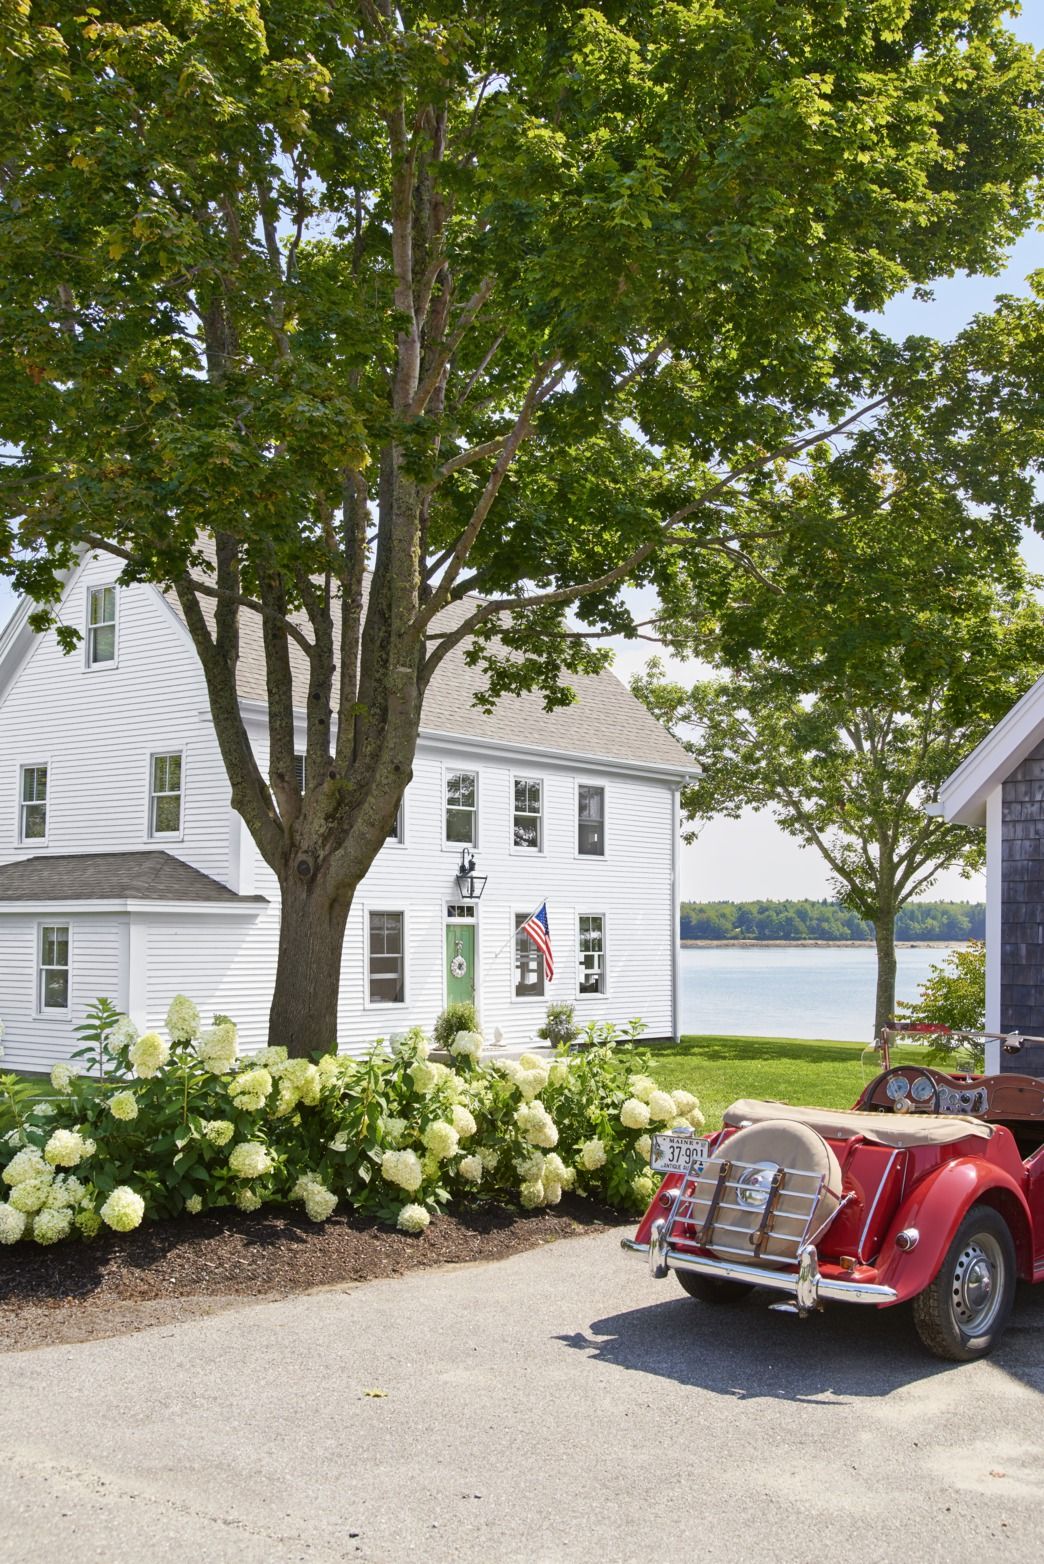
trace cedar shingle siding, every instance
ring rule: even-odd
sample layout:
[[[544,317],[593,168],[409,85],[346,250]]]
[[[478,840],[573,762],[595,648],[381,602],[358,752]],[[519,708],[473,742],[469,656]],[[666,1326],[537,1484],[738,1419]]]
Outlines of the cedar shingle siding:
[[[1044,1034],[1044,744],[1040,744],[1005,780],[1002,787],[1001,1022],[1001,1031],[1018,1030],[1039,1036]],[[1044,1076],[1044,1045],[1027,1045],[1017,1054],[1001,1054],[1000,1069]]]

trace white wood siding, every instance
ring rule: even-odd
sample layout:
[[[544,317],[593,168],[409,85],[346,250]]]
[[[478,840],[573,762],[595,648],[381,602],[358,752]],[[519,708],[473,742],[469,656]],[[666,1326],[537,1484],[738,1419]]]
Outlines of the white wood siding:
[[[230,791],[210,721],[202,672],[186,634],[155,589],[145,585],[121,589],[118,595],[118,663],[87,669],[82,648],[63,655],[53,632],[36,639],[28,658],[0,701],[0,863],[35,855],[164,849],[225,883],[230,865]],[[181,838],[149,839],[147,822],[151,754],[184,751]],[[47,846],[18,841],[19,767],[42,761],[48,762]],[[88,588],[115,580],[116,562],[89,556],[71,581],[61,607],[62,622],[84,628]]]
[[[83,1020],[88,1006],[98,997],[109,997],[118,1006],[125,1003],[126,956],[126,925],[119,918],[55,912],[44,917],[0,915],[0,1016],[7,1030],[3,1042],[5,1056],[0,1067],[44,1072],[58,1059],[67,1059],[79,1044],[73,1028]],[[68,1015],[40,1016],[36,1014],[38,926],[42,923],[68,924],[70,932],[70,1006]]]

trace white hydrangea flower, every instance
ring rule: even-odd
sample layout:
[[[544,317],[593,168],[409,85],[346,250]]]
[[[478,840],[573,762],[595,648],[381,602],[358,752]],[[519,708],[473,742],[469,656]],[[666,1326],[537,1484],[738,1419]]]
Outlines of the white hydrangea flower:
[[[522,1105],[515,1113],[515,1121],[527,1142],[532,1145],[547,1148],[553,1147],[558,1143],[559,1135],[553,1120],[544,1105],[537,1100]]]
[[[684,1117],[677,1117],[668,1123],[668,1130],[673,1131],[688,1130],[691,1126],[688,1118]]]
[[[498,1148],[489,1146],[485,1146],[479,1149],[479,1155],[484,1169],[487,1173],[491,1173],[495,1171],[499,1163],[500,1155]]]
[[[640,1100],[647,1103],[653,1092],[657,1089],[655,1081],[648,1075],[636,1074],[629,1077],[629,1086],[632,1094]]]
[[[73,1223],[85,1238],[90,1239],[96,1236],[102,1224],[100,1216],[90,1207],[86,1207],[78,1212]]]
[[[658,1186],[653,1176],[649,1174],[639,1174],[632,1181],[632,1189],[636,1197],[646,1205],[653,1199]]]
[[[201,1065],[212,1074],[222,1076],[228,1074],[234,1066],[238,1057],[237,1029],[232,1022],[221,1022],[204,1032],[198,1044],[197,1053]]]
[[[461,1139],[469,1138],[477,1132],[477,1123],[470,1110],[459,1104],[455,1104],[452,1110],[452,1122],[454,1128]]]
[[[37,1213],[32,1221],[32,1238],[39,1244],[46,1245],[59,1241],[69,1236],[71,1231],[73,1218],[70,1210],[62,1208],[44,1208]]]
[[[115,1093],[109,1101],[109,1110],[113,1117],[122,1121],[131,1121],[137,1118],[139,1109],[133,1091],[124,1090]]]
[[[157,1075],[170,1056],[170,1044],[157,1033],[151,1032],[141,1035],[129,1048],[128,1057],[135,1074],[141,1078],[151,1078]]]
[[[573,1171],[567,1168],[561,1157],[556,1152],[551,1152],[545,1158],[542,1176],[545,1183],[550,1181],[555,1182],[565,1187],[569,1187]]]
[[[338,1197],[331,1191],[315,1176],[306,1175],[299,1179],[293,1193],[294,1197],[303,1199],[307,1216],[314,1222],[323,1222],[331,1215],[338,1203]]]
[[[197,1194],[186,1197],[185,1206],[186,1211],[193,1215],[198,1214],[202,1211],[203,1202],[201,1196]]]
[[[462,1030],[457,1033],[449,1045],[449,1051],[456,1057],[466,1057],[477,1061],[484,1047],[484,1041],[482,1033]]]
[[[412,1233],[418,1233],[423,1231],[430,1225],[430,1214],[424,1207],[418,1204],[408,1204],[399,1211],[396,1227],[403,1232]]]
[[[558,1086],[567,1084],[570,1074],[570,1064],[567,1058],[557,1058],[550,1064],[548,1072],[549,1084],[553,1086]]]
[[[433,1155],[442,1161],[448,1160],[456,1154],[459,1146],[459,1135],[453,1125],[444,1121],[435,1121],[424,1132],[422,1138],[424,1145]]]
[[[395,1184],[411,1193],[419,1189],[423,1179],[423,1172],[420,1160],[413,1150],[386,1150],[382,1158],[381,1169],[382,1177],[388,1182]]]
[[[652,1147],[652,1140],[650,1134],[644,1134],[635,1142],[635,1151],[643,1160],[648,1161],[651,1155]]]
[[[283,1046],[268,1046],[258,1051],[251,1056],[253,1065],[266,1068],[271,1070],[287,1062],[288,1058],[288,1049]],[[333,1060],[336,1064],[336,1056],[329,1056]]]
[[[82,1136],[78,1132],[65,1129],[57,1129],[51,1135],[44,1148],[44,1158],[51,1167],[74,1167],[93,1154],[96,1149],[95,1142]]]
[[[85,1200],[87,1193],[85,1186],[73,1174],[56,1176],[51,1182],[44,1204],[45,1209],[74,1209]]]
[[[481,1182],[484,1170],[482,1158],[478,1155],[471,1155],[463,1157],[459,1164],[459,1170],[461,1177],[470,1182],[477,1184]]]
[[[32,1178],[43,1176],[50,1179],[51,1171],[41,1151],[33,1146],[26,1146],[15,1155],[3,1170],[2,1178],[9,1186],[13,1187]]]
[[[45,1205],[52,1186],[52,1176],[49,1169],[47,1174],[34,1176],[21,1181],[10,1191],[9,1202],[15,1209],[26,1215],[34,1213]]]
[[[53,1088],[62,1095],[68,1094],[71,1090],[74,1077],[74,1072],[68,1063],[60,1062],[51,1067],[50,1080]]]
[[[543,1068],[537,1068],[527,1069],[523,1068],[518,1073],[515,1083],[526,1102],[534,1100],[547,1086],[550,1072]]]
[[[237,1178],[246,1179],[261,1177],[273,1167],[273,1159],[265,1146],[258,1142],[241,1142],[234,1146],[229,1156],[229,1169]]]
[[[393,1148],[398,1146],[407,1128],[407,1122],[404,1118],[388,1117],[381,1120],[381,1133],[386,1144]]]
[[[696,1107],[688,1116],[688,1121],[694,1130],[701,1130],[705,1125],[706,1121],[704,1115],[700,1109]]]
[[[690,1092],[679,1089],[671,1092],[677,1114],[686,1118],[691,1112],[699,1106],[698,1099]]]
[[[514,1166],[522,1182],[533,1182],[542,1180],[545,1164],[545,1155],[540,1150],[534,1149],[526,1156],[516,1159]]]
[[[580,1157],[584,1168],[588,1171],[594,1171],[605,1165],[607,1158],[606,1150],[604,1144],[600,1138],[593,1138],[582,1145],[580,1152]]]
[[[544,1201],[545,1205],[557,1205],[561,1199],[563,1187],[558,1181],[545,1179],[542,1184]]]
[[[650,1116],[653,1120],[669,1122],[676,1117],[676,1110],[674,1101],[672,1096],[664,1091],[654,1090],[648,1098],[648,1104]]]
[[[650,1122],[650,1110],[647,1104],[637,1097],[631,1097],[624,1102],[620,1111],[620,1120],[625,1127],[633,1129],[644,1129]]]
[[[222,1119],[203,1122],[202,1131],[205,1137],[216,1147],[222,1147],[230,1141],[234,1133],[234,1126],[230,1121]]]
[[[261,1197],[248,1186],[244,1185],[236,1192],[235,1203],[240,1210],[248,1213],[252,1213],[261,1207],[262,1203]]]
[[[415,1090],[423,1095],[431,1092],[439,1082],[440,1078],[436,1064],[426,1060],[418,1060],[409,1071]]]
[[[536,1208],[545,1204],[545,1192],[543,1182],[539,1180],[533,1180],[522,1183],[520,1191],[520,1199],[522,1206],[528,1209]]]
[[[0,1244],[12,1244],[20,1240],[24,1233],[26,1225],[26,1215],[8,1203],[0,1203]]]
[[[139,1036],[138,1029],[133,1021],[127,1016],[123,1014],[114,1024],[107,1036],[108,1047],[114,1052],[132,1046]]]
[[[114,1230],[120,1232],[128,1232],[138,1227],[143,1219],[145,1207],[143,1199],[133,1189],[124,1185],[114,1189],[102,1205],[100,1215],[103,1221]]]
[[[184,995],[176,995],[170,1003],[166,1018],[166,1029],[175,1043],[187,1043],[198,1037],[201,1023],[199,1011],[195,1004]]]
[[[229,1093],[237,1109],[245,1111],[257,1111],[262,1107],[273,1089],[273,1078],[269,1071],[263,1067],[255,1067],[246,1070],[235,1076],[229,1083]]]

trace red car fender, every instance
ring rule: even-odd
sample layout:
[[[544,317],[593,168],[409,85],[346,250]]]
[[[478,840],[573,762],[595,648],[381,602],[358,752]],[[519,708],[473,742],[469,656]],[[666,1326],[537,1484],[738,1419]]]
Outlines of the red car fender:
[[[882,1246],[876,1267],[880,1283],[896,1288],[899,1302],[907,1301],[925,1289],[935,1278],[959,1227],[969,1209],[978,1202],[991,1205],[1003,1215],[1009,1226],[1015,1243],[1019,1274],[1025,1278],[1032,1276],[1032,1223],[1026,1199],[1019,1185],[1004,1169],[974,1157],[963,1157],[945,1162],[918,1184],[899,1208]],[[914,1249],[902,1250],[895,1243],[898,1233],[913,1229],[920,1235]]]

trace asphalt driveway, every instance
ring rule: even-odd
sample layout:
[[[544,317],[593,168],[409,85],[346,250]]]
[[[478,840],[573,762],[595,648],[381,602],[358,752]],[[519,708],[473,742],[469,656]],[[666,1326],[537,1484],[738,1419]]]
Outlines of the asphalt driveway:
[[[904,1311],[841,1310],[804,1323],[751,1302],[721,1311],[692,1303],[671,1280],[654,1284],[639,1259],[620,1252],[616,1234],[557,1243],[494,1265],[457,1268],[296,1298],[121,1338],[0,1356],[0,1559],[5,1564],[183,1564],[428,1560],[584,1564],[781,1561],[1023,1561],[1039,1553],[1044,1505],[1044,1289],[1022,1291],[1008,1341],[993,1361],[956,1368],[923,1356]]]

